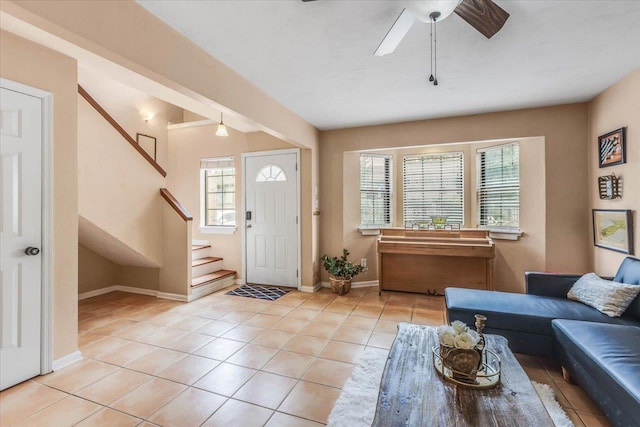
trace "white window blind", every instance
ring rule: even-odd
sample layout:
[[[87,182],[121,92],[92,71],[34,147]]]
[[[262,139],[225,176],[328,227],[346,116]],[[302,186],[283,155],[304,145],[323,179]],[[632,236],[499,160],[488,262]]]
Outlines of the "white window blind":
[[[477,191],[479,222],[480,226],[514,228],[519,228],[519,208],[520,196],[519,173],[519,143],[514,143],[482,149],[477,151],[478,186]]]
[[[391,156],[387,155],[369,154],[360,154],[360,200],[361,226],[366,227],[372,227],[389,226],[391,223],[391,199],[392,195],[391,172]]]
[[[464,221],[464,212],[463,181],[464,173],[462,152],[415,155],[411,155],[403,157],[403,213],[405,222],[426,222],[434,216],[443,216],[447,218],[447,223],[457,223],[462,225]]]
[[[225,157],[223,158],[207,158],[201,160],[201,178],[202,182],[201,189],[202,192],[201,197],[201,222],[203,226],[235,226],[236,221],[235,198],[235,163],[233,157]]]

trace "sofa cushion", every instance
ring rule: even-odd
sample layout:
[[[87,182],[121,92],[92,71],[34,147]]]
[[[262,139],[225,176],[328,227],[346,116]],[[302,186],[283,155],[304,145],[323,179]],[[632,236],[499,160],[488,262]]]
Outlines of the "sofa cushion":
[[[618,317],[627,309],[629,305],[636,297],[640,291],[640,285],[635,285],[616,282],[608,280],[602,279],[594,273],[589,273],[579,278],[569,291],[567,295],[568,298],[588,305],[611,317]]]
[[[640,327],[605,324],[558,319],[552,322],[553,332],[561,350],[561,358],[572,374],[577,374],[576,380],[584,387],[586,392],[597,402],[615,425],[640,425],[640,361]],[[635,413],[633,420],[629,417]]]
[[[611,318],[590,307],[578,302],[562,298],[553,298],[534,295],[456,288],[446,288],[445,293],[447,309],[450,314],[450,320],[457,320],[456,313],[473,314],[477,313],[487,316],[486,327],[493,330],[510,330],[543,335],[552,335],[551,324],[552,319],[569,319],[618,324],[638,325],[640,322],[625,317]]]
[[[614,281],[623,283],[640,285],[640,259],[630,257],[626,257],[620,266],[614,279]],[[640,321],[640,296],[637,296],[622,316],[623,317],[635,318]]]

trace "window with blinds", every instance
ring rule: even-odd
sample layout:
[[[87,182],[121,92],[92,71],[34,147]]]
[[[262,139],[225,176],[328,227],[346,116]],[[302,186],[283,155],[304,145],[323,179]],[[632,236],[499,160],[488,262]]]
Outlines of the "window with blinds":
[[[405,222],[428,222],[433,216],[446,217],[447,223],[457,223],[462,225],[464,221],[464,183],[463,152],[451,152],[447,153],[411,155],[403,157],[403,213]]]
[[[203,226],[235,226],[236,222],[235,195],[235,165],[233,157],[226,157],[222,158],[210,158],[201,160],[201,201],[202,209],[201,222]]]
[[[378,227],[391,225],[391,203],[392,197],[391,168],[391,156],[387,155],[367,154],[360,154],[360,199],[361,227]]]
[[[479,220],[479,225],[489,227],[511,228],[515,229],[519,228],[520,186],[519,179],[519,144],[514,142],[509,144],[486,148],[477,151],[477,170],[478,176],[477,201]]]

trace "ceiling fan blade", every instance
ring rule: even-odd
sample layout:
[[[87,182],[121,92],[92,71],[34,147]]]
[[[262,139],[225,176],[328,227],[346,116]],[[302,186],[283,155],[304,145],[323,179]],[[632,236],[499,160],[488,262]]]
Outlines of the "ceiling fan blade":
[[[412,26],[416,19],[414,15],[408,9],[404,9],[401,13],[387,33],[382,41],[379,45],[374,53],[377,56],[383,56],[391,53],[395,50]]]
[[[500,30],[510,15],[491,0],[463,0],[461,4],[456,7],[455,12],[459,16],[481,33],[489,39]]]

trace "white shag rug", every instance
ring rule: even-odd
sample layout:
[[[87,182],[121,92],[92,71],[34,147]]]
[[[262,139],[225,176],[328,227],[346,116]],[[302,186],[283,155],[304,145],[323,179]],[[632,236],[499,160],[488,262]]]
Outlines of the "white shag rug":
[[[351,376],[346,382],[338,399],[328,419],[327,427],[370,427],[374,419],[380,384],[386,361],[386,352],[381,352],[369,347],[356,363]],[[572,422],[556,400],[554,391],[550,386],[532,381],[533,386],[557,427],[574,427]]]

